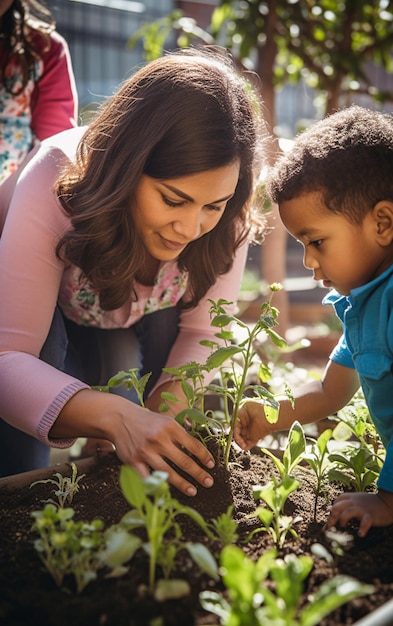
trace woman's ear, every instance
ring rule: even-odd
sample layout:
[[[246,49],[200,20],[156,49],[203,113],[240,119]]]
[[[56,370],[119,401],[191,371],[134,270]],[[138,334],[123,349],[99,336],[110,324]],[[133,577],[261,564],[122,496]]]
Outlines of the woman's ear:
[[[383,246],[389,246],[393,241],[393,202],[384,200],[377,203],[374,207],[372,212],[375,225],[376,225],[376,238],[378,243]]]

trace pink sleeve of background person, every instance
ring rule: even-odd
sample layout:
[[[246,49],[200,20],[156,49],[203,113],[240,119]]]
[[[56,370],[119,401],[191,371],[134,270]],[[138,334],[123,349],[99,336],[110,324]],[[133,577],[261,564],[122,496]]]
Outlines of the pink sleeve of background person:
[[[77,125],[78,113],[78,97],[69,49],[66,40],[54,31],[51,35],[51,46],[43,58],[43,72],[37,83],[33,92],[31,105],[32,113],[32,120],[31,124],[34,135],[41,141],[57,133]]]
[[[39,355],[49,330],[57,300],[64,264],[55,256],[55,246],[60,236],[68,226],[68,219],[61,210],[52,188],[60,166],[65,157],[64,151],[48,146],[43,145],[19,176],[5,222],[0,242],[0,416],[7,422],[47,443],[48,432],[64,405],[74,394],[87,385],[39,360]],[[3,202],[7,202],[9,194],[8,185],[4,185],[4,192],[0,186],[0,216],[6,212]],[[70,446],[71,440],[49,442],[59,447]],[[73,137],[78,130],[70,131]]]

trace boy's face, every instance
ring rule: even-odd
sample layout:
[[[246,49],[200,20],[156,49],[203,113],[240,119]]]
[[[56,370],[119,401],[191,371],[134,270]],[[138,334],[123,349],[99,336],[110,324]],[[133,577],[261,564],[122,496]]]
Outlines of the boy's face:
[[[372,210],[367,214],[361,225],[354,224],[342,215],[331,212],[325,207],[321,192],[311,192],[282,203],[279,207],[281,220],[290,234],[303,245],[304,251],[303,263],[305,267],[313,270],[315,280],[322,281],[325,287],[335,289],[343,295],[349,295],[350,291],[373,280],[393,263],[393,255],[392,246],[381,245],[378,235],[378,225]]]

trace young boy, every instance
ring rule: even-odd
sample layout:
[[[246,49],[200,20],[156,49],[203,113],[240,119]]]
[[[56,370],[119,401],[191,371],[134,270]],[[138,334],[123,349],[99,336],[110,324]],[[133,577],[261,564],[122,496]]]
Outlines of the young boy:
[[[278,422],[272,425],[267,422],[260,404],[250,401],[241,410],[235,432],[235,440],[244,449],[249,449],[272,431],[287,430],[295,420],[304,423],[314,422],[335,413],[347,404],[361,384],[372,419],[386,449],[386,458],[378,480],[377,493],[344,493],[333,503],[326,526],[343,526],[353,519],[359,520],[359,536],[364,537],[371,526],[387,526],[393,523],[393,116],[355,106],[351,106],[316,123],[296,138],[293,149],[281,157],[270,173],[267,183],[267,193],[279,206],[281,220],[288,231],[304,247],[304,265],[312,270],[315,278],[331,290],[322,302],[332,304],[343,325],[343,335],[331,355],[321,381],[309,382],[294,392],[295,402],[293,409],[287,399],[281,402]]]

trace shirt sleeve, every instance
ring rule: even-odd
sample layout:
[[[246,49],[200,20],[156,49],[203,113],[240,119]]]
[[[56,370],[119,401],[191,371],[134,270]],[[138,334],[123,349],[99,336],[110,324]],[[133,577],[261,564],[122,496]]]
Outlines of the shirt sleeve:
[[[348,348],[345,338],[344,334],[343,334],[329,356],[330,360],[338,364],[349,368],[354,369],[354,364],[351,352]]]
[[[72,444],[70,440],[49,441],[48,434],[62,407],[76,392],[88,386],[38,359],[48,333],[53,317],[64,267],[62,262],[56,257],[55,248],[60,236],[68,226],[68,221],[53,192],[53,183],[64,160],[64,154],[60,149],[42,146],[26,166],[16,184],[0,241],[0,292],[1,296],[0,321],[0,416],[15,427],[53,446],[64,447]]]
[[[386,450],[386,455],[384,463],[379,476],[377,480],[377,484],[378,488],[382,489],[389,492],[393,492],[393,440],[391,440]]]
[[[51,35],[51,46],[44,56],[43,61],[43,71],[33,91],[31,104],[32,114],[31,128],[36,138],[41,141],[57,133],[77,125],[78,109],[78,97],[69,49],[66,40],[54,31]]]
[[[183,311],[180,317],[178,336],[169,355],[166,367],[175,368],[193,361],[204,363],[211,352],[208,347],[199,345],[202,340],[218,341],[214,334],[219,330],[212,327],[209,311],[211,307],[210,299],[214,301],[225,299],[233,304],[225,308],[229,314],[235,314],[237,309],[237,303],[243,274],[247,258],[248,244],[243,244],[237,251],[232,268],[228,273],[220,276],[216,282],[208,291],[204,297],[195,308]],[[163,373],[152,391],[172,378],[169,374]],[[216,372],[212,371],[205,378],[206,385],[212,380]]]

